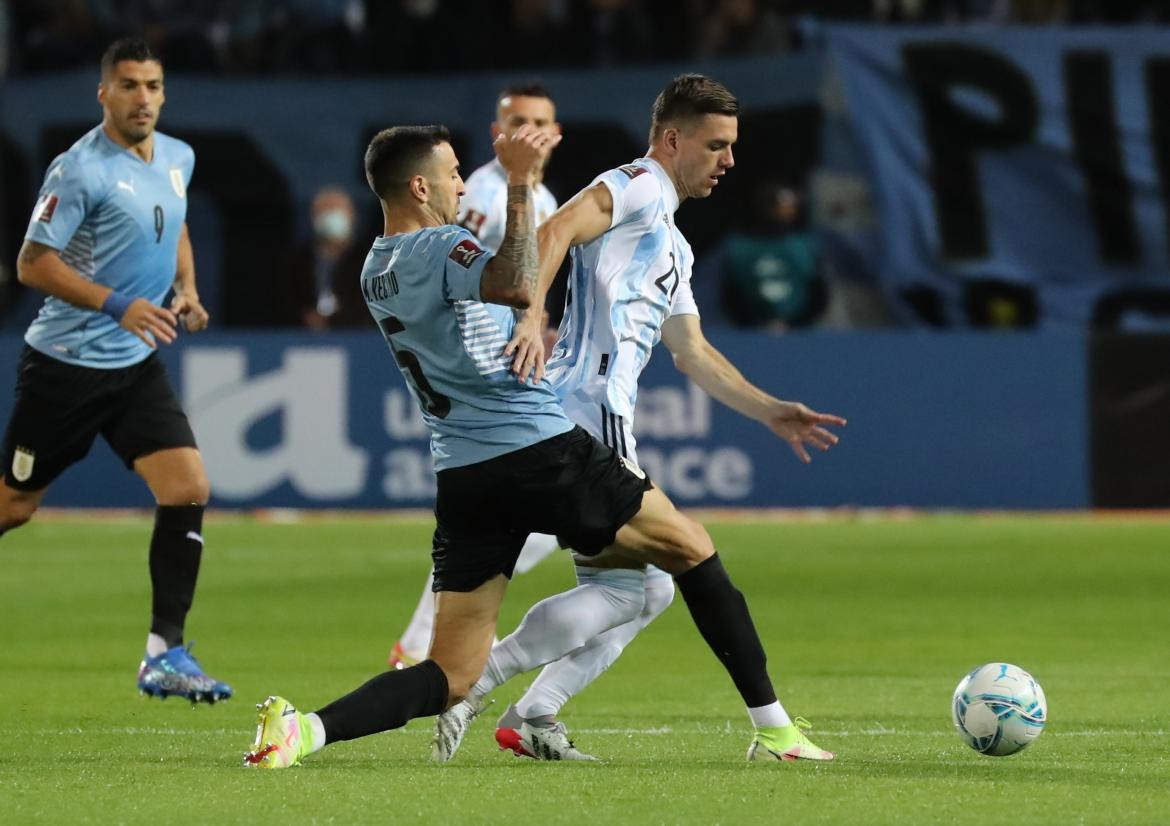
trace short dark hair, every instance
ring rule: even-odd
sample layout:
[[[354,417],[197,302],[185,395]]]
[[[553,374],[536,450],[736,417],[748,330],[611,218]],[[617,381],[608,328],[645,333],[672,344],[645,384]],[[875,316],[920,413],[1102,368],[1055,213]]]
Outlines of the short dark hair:
[[[543,98],[555,103],[552,95],[548,88],[538,81],[530,81],[532,82],[513,84],[508,86],[501,90],[497,97],[497,103],[505,98],[518,96],[539,98]]]
[[[364,162],[367,180],[371,188],[380,199],[386,200],[394,184],[404,183],[420,171],[420,166],[426,161],[434,147],[450,140],[450,131],[443,125],[401,126],[385,129],[376,134],[370,143],[365,154]]]
[[[707,114],[738,115],[740,108],[738,100],[723,84],[705,75],[692,73],[675,77],[659,94],[653,104],[651,116],[650,143],[654,142],[666,124],[693,120]]]
[[[151,61],[163,63],[146,40],[136,37],[130,37],[117,40],[110,44],[102,55],[100,66],[103,77],[111,71],[118,62],[127,61],[143,62]]]

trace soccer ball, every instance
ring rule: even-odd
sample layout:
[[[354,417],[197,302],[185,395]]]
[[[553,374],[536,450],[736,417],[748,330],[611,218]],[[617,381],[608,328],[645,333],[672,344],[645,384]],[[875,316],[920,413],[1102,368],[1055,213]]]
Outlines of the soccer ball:
[[[952,698],[952,718],[958,734],[975,751],[988,756],[1005,756],[1017,753],[1026,747],[1043,731],[1047,718],[1047,703],[1042,689],[1031,675],[1017,666],[1005,663],[990,663],[975,668],[958,685]]]

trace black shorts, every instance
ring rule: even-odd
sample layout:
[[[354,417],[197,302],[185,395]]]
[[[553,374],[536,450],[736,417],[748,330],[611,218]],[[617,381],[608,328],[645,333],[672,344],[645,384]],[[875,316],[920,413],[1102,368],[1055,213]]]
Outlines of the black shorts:
[[[25,345],[20,358],[12,414],[3,440],[2,469],[8,487],[30,491],[45,488],[66,469],[86,455],[97,435],[101,434],[129,469],[139,457],[167,448],[197,446],[192,430],[167,377],[161,360],[154,354],[135,365],[107,370],[67,364]]]
[[[433,541],[434,591],[471,591],[501,573],[509,578],[529,533],[555,534],[564,546],[586,555],[594,555],[613,543],[618,529],[639,512],[644,492],[652,487],[648,478],[578,426],[571,431],[491,460],[437,472],[436,528]]]

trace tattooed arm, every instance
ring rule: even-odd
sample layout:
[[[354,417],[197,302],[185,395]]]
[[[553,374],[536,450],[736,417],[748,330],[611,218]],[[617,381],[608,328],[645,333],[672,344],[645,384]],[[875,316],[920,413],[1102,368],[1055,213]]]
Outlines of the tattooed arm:
[[[18,255],[17,264],[17,275],[20,283],[49,294],[84,309],[98,310],[111,291],[109,287],[97,284],[82,277],[75,270],[64,263],[56,249],[34,241],[25,240]]]
[[[525,309],[529,307],[536,291],[538,252],[532,189],[528,183],[514,184],[509,178],[505,235],[496,254],[486,266],[481,281],[481,296],[484,301]]]
[[[536,291],[538,252],[535,227],[535,209],[532,192],[536,177],[551,151],[560,141],[560,137],[537,131],[525,124],[509,138],[502,135],[495,141],[495,151],[508,176],[507,213],[505,234],[497,253],[485,267],[480,286],[481,298],[487,302],[502,304],[523,310],[532,305]]]

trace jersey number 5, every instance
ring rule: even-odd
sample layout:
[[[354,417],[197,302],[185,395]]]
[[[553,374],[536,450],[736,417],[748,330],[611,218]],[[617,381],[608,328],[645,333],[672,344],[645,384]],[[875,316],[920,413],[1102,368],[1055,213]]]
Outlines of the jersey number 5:
[[[391,316],[377,322],[385,338],[394,355],[396,362],[407,374],[407,380],[414,392],[425,412],[441,419],[450,414],[451,404],[450,399],[436,391],[428,382],[416,355],[408,350],[396,346],[392,338],[394,334],[405,331],[405,327],[398,318]]]

